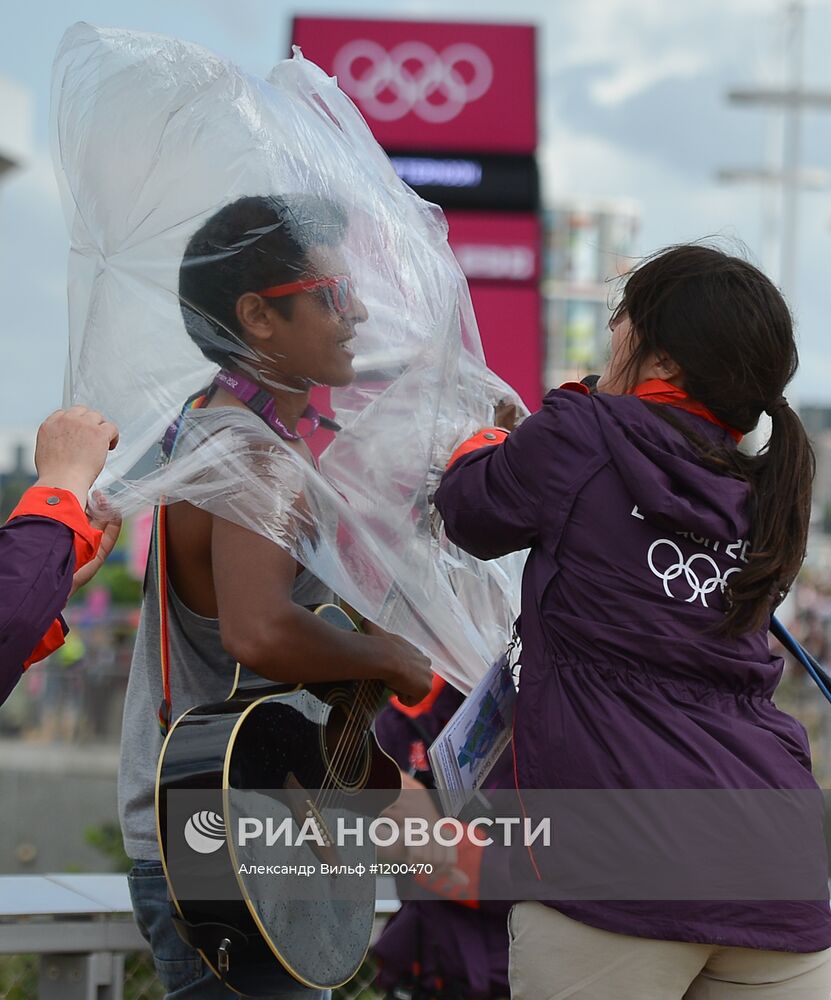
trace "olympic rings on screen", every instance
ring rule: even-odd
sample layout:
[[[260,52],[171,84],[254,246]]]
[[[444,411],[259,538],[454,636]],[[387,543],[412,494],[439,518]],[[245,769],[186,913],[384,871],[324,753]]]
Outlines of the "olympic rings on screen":
[[[397,121],[411,112],[424,121],[434,124],[453,121],[468,104],[481,98],[490,89],[494,74],[492,61],[483,49],[471,43],[457,43],[449,46],[439,53],[426,43],[417,41],[403,42],[388,53],[378,42],[367,39],[355,39],[342,47],[334,58],[333,69],[340,86],[359,103],[366,114],[380,121]],[[467,81],[458,68],[465,64],[472,69],[472,77]]]
[[[703,605],[708,608],[707,597],[719,588],[723,593],[730,575],[740,571],[741,567],[732,567],[723,573],[714,559],[706,553],[695,553],[685,559],[683,552],[675,542],[665,538],[654,541],[648,550],[647,561],[650,569],[655,576],[662,580],[664,591],[671,599],[680,597],[670,587],[671,583],[683,575],[685,582],[691,591],[690,596],[685,598],[686,603],[692,603],[700,598]],[[677,559],[664,569],[659,569],[655,564],[653,556],[658,546],[669,546]],[[693,568],[695,564],[704,563],[704,573],[711,571],[711,575],[703,577]]]

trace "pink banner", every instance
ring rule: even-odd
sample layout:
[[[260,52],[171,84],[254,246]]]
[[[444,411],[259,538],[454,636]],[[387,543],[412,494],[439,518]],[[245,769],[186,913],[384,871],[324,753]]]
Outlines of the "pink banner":
[[[471,283],[470,291],[488,366],[516,390],[531,411],[540,408],[542,397],[542,354],[541,299],[539,291],[536,287]]]
[[[356,102],[379,142],[388,150],[531,154],[537,146],[535,29],[530,26],[300,17],[294,20],[293,43],[301,47],[304,55],[338,78],[339,85]]]
[[[539,282],[541,234],[539,217],[529,213],[456,212],[446,212],[449,228],[449,242],[469,281],[504,282],[534,284]]]

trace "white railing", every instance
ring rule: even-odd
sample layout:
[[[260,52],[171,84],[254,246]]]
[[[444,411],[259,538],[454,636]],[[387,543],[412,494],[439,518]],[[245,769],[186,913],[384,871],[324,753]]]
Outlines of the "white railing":
[[[124,954],[147,951],[147,945],[134,923],[126,876],[110,874],[57,874],[36,876],[16,875],[0,876],[0,956],[38,955],[37,1000],[124,1000]],[[376,929],[398,907],[393,880],[381,879],[379,883],[379,898],[376,904]]]

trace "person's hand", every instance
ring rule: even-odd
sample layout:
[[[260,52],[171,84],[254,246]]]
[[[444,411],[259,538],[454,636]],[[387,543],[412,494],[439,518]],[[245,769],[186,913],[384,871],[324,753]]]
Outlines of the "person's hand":
[[[57,410],[42,423],[38,431],[35,453],[35,463],[38,474],[37,486],[66,489],[74,493],[82,507],[85,507],[89,489],[103,468],[107,455],[118,443],[118,429],[99,413],[82,406],[75,406],[67,410]]]
[[[117,512],[110,510],[101,494],[96,494],[97,513],[89,518],[93,527],[103,531],[98,551],[93,559],[74,573],[70,593],[70,597],[81,587],[90,581],[97,573],[111,552],[119,536],[121,528],[121,517]]]
[[[416,647],[403,637],[387,632],[375,623],[365,619],[363,625],[363,632],[383,644],[377,651],[384,668],[383,679],[396,694],[402,703],[409,706],[415,705],[430,693],[432,686],[432,678],[431,661]]]
[[[494,426],[499,427],[511,432],[516,428],[519,417],[519,412],[516,404],[502,399],[494,406]]]
[[[378,848],[378,856],[382,861],[432,865],[434,874],[443,876],[455,883],[459,876],[456,868],[457,852],[455,847],[440,844],[432,837],[432,830],[441,817],[435,806],[433,798],[422,783],[402,770],[401,775],[402,791],[397,800],[381,814],[385,817],[391,819],[403,830],[407,819],[417,818],[427,820],[430,836],[427,844],[405,845],[402,837],[392,845]]]

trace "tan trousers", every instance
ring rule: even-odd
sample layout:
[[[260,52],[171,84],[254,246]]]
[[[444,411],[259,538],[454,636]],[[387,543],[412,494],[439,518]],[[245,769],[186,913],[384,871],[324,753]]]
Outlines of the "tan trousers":
[[[831,950],[804,954],[649,939],[608,932],[576,921],[535,901],[517,904],[509,915],[511,1000],[742,1000],[746,997],[761,1000],[829,1000],[831,996]]]

